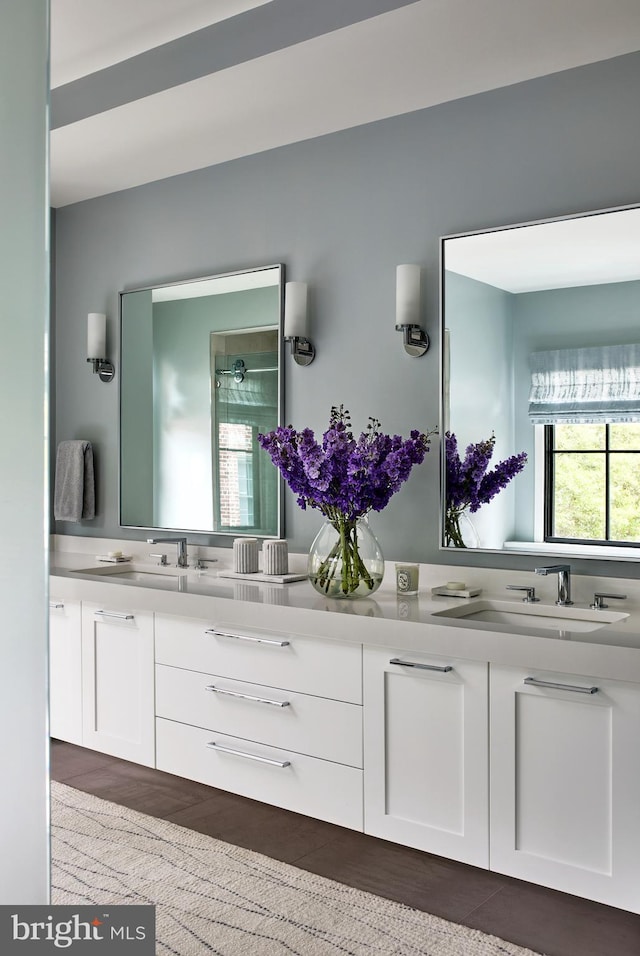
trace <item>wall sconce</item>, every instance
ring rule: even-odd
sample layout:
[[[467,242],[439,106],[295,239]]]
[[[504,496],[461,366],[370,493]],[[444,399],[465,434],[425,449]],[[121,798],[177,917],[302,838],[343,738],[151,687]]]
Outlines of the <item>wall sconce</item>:
[[[101,313],[89,313],[87,328],[87,361],[93,364],[93,372],[98,374],[101,381],[107,383],[112,381],[115,373],[114,365],[104,357],[106,353],[106,315]]]
[[[403,332],[403,340],[405,351],[411,356],[423,356],[429,348],[429,338],[420,325],[421,281],[421,267],[417,265],[406,264],[397,266],[396,279],[396,310],[395,329]]]
[[[302,282],[286,282],[285,287],[284,332],[284,340],[291,342],[291,353],[294,360],[298,365],[307,366],[312,362],[315,356],[315,350],[308,337],[307,284]]]

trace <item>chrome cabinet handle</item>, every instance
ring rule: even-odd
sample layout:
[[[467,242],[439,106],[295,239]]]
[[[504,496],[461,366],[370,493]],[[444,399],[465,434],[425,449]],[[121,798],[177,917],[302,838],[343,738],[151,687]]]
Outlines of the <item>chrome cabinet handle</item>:
[[[232,638],[233,639],[254,643],[258,643],[278,646],[282,647],[289,646],[290,642],[287,640],[279,640],[256,637],[246,635],[234,634],[227,632],[223,632],[213,628],[205,630],[205,633],[218,637]]]
[[[120,620],[134,620],[134,615],[130,613],[126,612],[122,612],[101,610],[95,610],[94,612],[95,616],[107,617],[114,618]]]
[[[242,693],[218,687],[214,685],[209,685],[205,687],[205,691],[213,692],[218,694],[232,697],[255,702],[262,703],[282,708],[286,707],[290,705],[290,701],[280,701]]]
[[[439,666],[404,660],[398,658],[394,658],[389,661],[390,664],[416,668],[445,673],[447,673],[453,670],[452,665]]]
[[[64,603],[58,603],[50,600],[49,605],[50,609],[64,609]]]
[[[567,691],[585,694],[594,694],[598,692],[598,686],[593,686],[589,687],[567,684],[556,682],[543,681],[533,677],[526,677],[523,682],[526,685]]]
[[[290,761],[286,760],[282,761],[250,753],[224,746],[212,741],[206,745],[208,748],[236,756],[242,757],[264,763],[282,768],[290,767]]]

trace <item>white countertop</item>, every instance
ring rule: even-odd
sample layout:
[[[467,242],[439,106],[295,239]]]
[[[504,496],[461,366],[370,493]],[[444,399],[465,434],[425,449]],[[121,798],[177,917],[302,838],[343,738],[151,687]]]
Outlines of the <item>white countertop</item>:
[[[595,590],[627,594],[626,600],[608,601],[608,612],[629,614],[624,620],[590,631],[553,630],[533,627],[530,623],[502,625],[434,616],[436,612],[470,603],[468,598],[431,597],[431,588],[445,584],[451,577],[482,588],[481,596],[470,601],[489,599],[521,606],[519,592],[504,591],[507,584],[536,586],[541,602],[531,607],[553,612],[557,575],[541,577],[529,572],[427,565],[420,565],[420,591],[415,597],[396,594],[394,562],[387,562],[384,582],[371,598],[349,599],[324,599],[306,580],[285,585],[219,578],[217,564],[204,571],[188,570],[178,578],[177,569],[168,568],[167,577],[130,581],[119,580],[117,573],[127,566],[102,564],[96,560],[96,553],[107,553],[104,541],[87,550],[87,539],[77,539],[84,551],[53,550],[50,558],[51,600],[79,600],[107,606],[113,610],[136,609],[199,619],[212,624],[298,634],[386,647],[400,651],[476,660],[596,677],[640,682],[640,583],[634,579],[609,579],[575,575],[572,580],[575,608],[588,610]],[[121,547],[139,545],[132,569],[163,571],[151,563],[140,542],[124,542]],[[220,549],[221,563],[231,560],[229,550]],[[296,556],[292,556],[291,566],[297,570]],[[94,574],[97,567],[105,574]]]

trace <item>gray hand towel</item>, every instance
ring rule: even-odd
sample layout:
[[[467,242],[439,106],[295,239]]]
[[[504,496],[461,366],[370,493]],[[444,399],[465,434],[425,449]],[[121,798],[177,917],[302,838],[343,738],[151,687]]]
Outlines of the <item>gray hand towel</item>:
[[[54,516],[56,520],[69,521],[76,521],[95,518],[95,495],[92,443],[82,440],[61,441],[57,447],[54,495]]]

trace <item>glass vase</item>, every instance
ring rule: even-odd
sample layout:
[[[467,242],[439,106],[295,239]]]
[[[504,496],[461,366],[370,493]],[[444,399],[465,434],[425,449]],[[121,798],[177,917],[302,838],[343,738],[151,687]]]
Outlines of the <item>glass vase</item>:
[[[384,573],[384,560],[381,548],[366,518],[349,519],[339,516],[332,520],[326,520],[310,547],[308,562],[308,577],[314,588],[325,596],[333,598],[358,598],[372,595],[381,585]]]
[[[444,537],[444,542],[446,547],[468,548],[478,548],[480,545],[479,537],[476,529],[465,508],[461,509],[448,509],[445,514]]]

